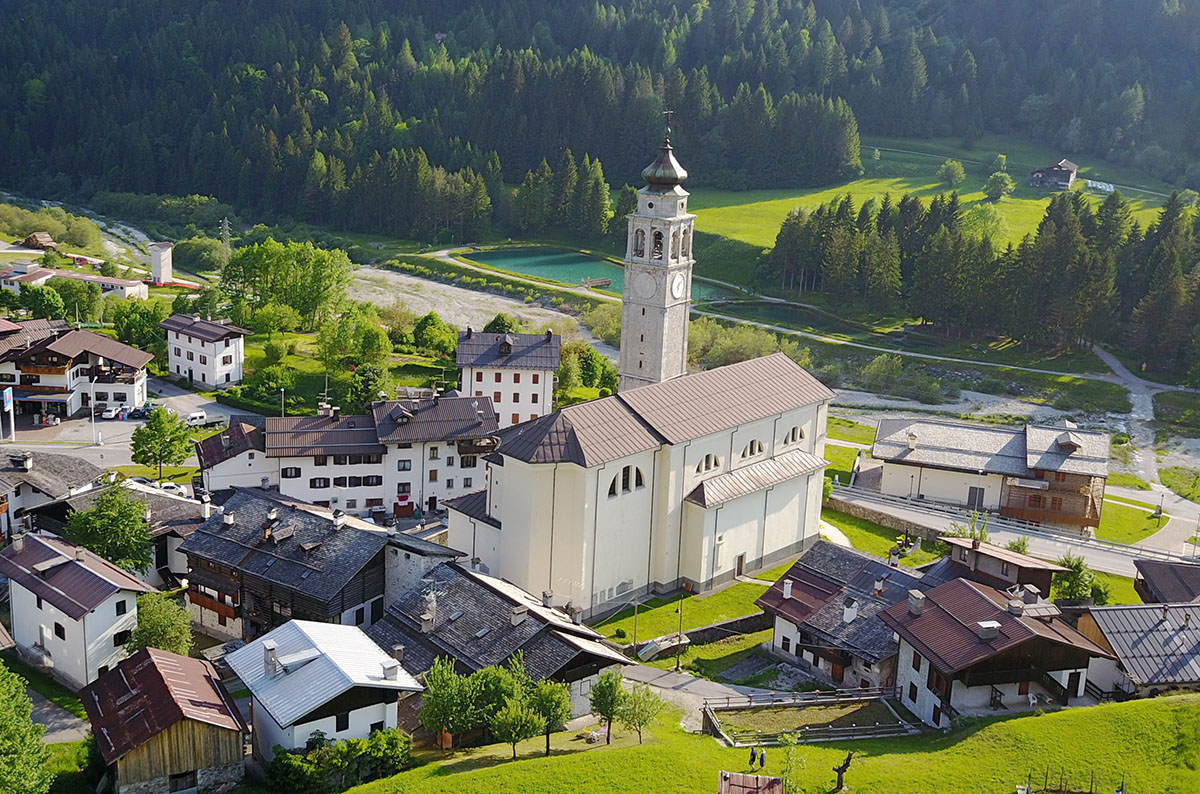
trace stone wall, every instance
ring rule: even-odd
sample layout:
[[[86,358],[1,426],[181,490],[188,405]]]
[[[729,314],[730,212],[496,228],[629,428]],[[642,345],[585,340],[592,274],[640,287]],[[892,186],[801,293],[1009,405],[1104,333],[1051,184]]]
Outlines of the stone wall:
[[[245,767],[242,762],[234,764],[197,770],[196,778],[197,786],[196,790],[205,794],[223,794],[232,790],[242,782],[245,775]],[[166,794],[170,791],[169,778],[165,776],[149,780],[120,786],[117,794]]]
[[[841,512],[854,517],[870,521],[894,530],[899,534],[907,531],[910,536],[920,538],[924,540],[937,540],[939,535],[937,530],[906,520],[869,506],[840,499],[836,492],[823,502],[823,507]]]

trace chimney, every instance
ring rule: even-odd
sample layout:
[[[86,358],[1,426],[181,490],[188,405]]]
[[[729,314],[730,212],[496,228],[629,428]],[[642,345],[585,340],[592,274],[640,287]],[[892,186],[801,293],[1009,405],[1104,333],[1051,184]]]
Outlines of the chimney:
[[[473,329],[469,324],[466,329],[465,338],[470,340],[473,336]]]
[[[393,659],[402,664],[404,658],[405,646],[402,644],[394,644],[391,650],[391,654]]]
[[[1022,600],[1013,599],[1008,602],[1008,612],[1012,615],[1018,617],[1023,616],[1025,604]]]
[[[926,597],[922,592],[916,589],[910,589],[908,592],[908,612],[911,616],[918,617],[922,615],[924,602]]]
[[[260,490],[269,490],[269,477],[264,476],[260,478]]]
[[[793,580],[784,578],[782,588],[782,594],[784,599],[792,599],[792,594]]]
[[[899,552],[899,548],[894,547],[889,550],[889,561],[888,563],[890,567],[898,567]]]
[[[977,622],[977,630],[980,638],[986,640],[997,638],[999,633],[1000,625],[997,621],[991,620]]]
[[[269,508],[266,515],[267,519],[273,521],[278,517],[278,508],[273,506]]]
[[[19,553],[23,552],[25,543],[25,537],[24,533],[17,533],[12,536],[12,545],[15,553]]]
[[[347,518],[345,513],[339,509],[335,509],[333,512],[333,521],[335,529],[340,529],[345,526]]]
[[[152,519],[152,511],[149,505],[147,503],[144,513],[144,517],[148,524]]]
[[[918,436],[914,432],[910,432],[907,437],[907,443],[909,451],[917,449]]]
[[[393,681],[398,680],[400,667],[400,663],[393,659],[389,659],[381,663],[384,680]]]
[[[882,594],[886,576],[882,575],[874,579],[873,590],[873,595],[878,596],[882,595]]]
[[[1165,622],[1168,620],[1169,614],[1169,606],[1164,604],[1162,608],[1162,621]]]
[[[1185,612],[1184,616],[1183,627],[1190,627],[1190,613]]]
[[[978,549],[981,543],[980,539],[977,537],[973,537],[971,545],[972,549]]]
[[[262,528],[261,532],[261,536],[263,541],[267,541],[271,539],[273,534],[272,528],[270,524],[265,524]]]
[[[551,608],[553,605],[554,592],[550,590],[543,590],[541,595],[542,601],[542,606],[546,608]]]
[[[82,547],[76,547],[75,552],[75,560],[80,562],[84,561],[85,557],[85,549]]]
[[[580,625],[582,621],[582,609],[572,604],[568,604],[567,611],[573,624]]]
[[[227,526],[232,526],[235,522],[235,514],[231,511],[226,511],[223,515],[223,524]]]
[[[510,610],[510,615],[511,625],[515,627],[521,625],[527,617],[528,613],[528,607],[524,605],[515,605]]]
[[[553,338],[553,334],[552,330],[548,329],[545,332],[545,340],[548,342],[552,341]]]
[[[32,471],[34,467],[33,454],[30,452],[25,452],[23,456],[21,466],[22,470],[27,472]]]
[[[202,518],[206,520],[210,518],[212,514],[212,504],[209,495],[204,495],[201,500],[201,508]]]
[[[329,409],[330,411],[329,415],[332,421],[337,421],[340,416],[340,406],[334,406]]]
[[[273,640],[266,640],[262,643],[264,654],[264,670],[266,675],[271,676],[276,675],[279,671],[277,648],[277,643]]]
[[[848,624],[854,621],[858,613],[858,605],[856,600],[852,598],[847,598],[844,603],[843,610],[843,622]]]
[[[318,404],[318,417],[325,417],[329,415],[329,411],[330,407],[328,403],[322,402]]]
[[[430,612],[425,612],[420,616],[421,628],[421,633],[431,633],[434,627],[434,617]]]
[[[1038,603],[1040,596],[1040,590],[1035,585],[1029,584],[1025,584],[1022,588],[1021,595],[1025,604],[1034,604]]]

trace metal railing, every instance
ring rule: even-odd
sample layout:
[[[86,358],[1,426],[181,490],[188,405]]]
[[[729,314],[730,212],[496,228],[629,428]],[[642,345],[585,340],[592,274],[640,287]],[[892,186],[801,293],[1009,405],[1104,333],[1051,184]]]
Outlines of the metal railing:
[[[1004,517],[989,511],[972,511],[951,505],[904,497],[888,495],[854,486],[838,486],[835,490],[860,498],[882,504],[899,506],[915,512],[950,517],[969,523],[972,512],[988,514],[988,529],[1040,535],[1051,539],[1104,548],[1135,557],[1152,557],[1167,560],[1187,560],[1191,558],[1180,554],[1150,547],[1128,545],[1069,532],[1032,522]]]
[[[915,727],[898,721],[897,723],[877,723],[869,725],[831,726],[803,726],[794,730],[770,733],[757,731],[736,731],[724,729],[723,732],[734,746],[778,744],[782,736],[787,736],[801,743],[820,741],[871,738],[907,735],[919,731]]]
[[[841,689],[807,692],[775,692],[704,699],[703,707],[710,710],[722,710],[781,705],[824,705],[893,697],[897,697],[897,690],[892,687],[875,687],[871,688]]]

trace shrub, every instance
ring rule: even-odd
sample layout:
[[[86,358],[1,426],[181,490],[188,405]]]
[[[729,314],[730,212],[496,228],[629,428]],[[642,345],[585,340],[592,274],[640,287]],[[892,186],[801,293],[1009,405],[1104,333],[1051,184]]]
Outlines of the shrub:
[[[612,395],[612,389],[606,388],[600,388],[599,391],[598,396],[602,398],[607,397]]]
[[[287,346],[281,342],[275,341],[271,341],[264,344],[264,354],[267,365],[280,364],[288,352]]]
[[[973,390],[987,394],[998,395],[1004,392],[1006,388],[1004,382],[999,379],[990,377],[981,379],[974,385]]]

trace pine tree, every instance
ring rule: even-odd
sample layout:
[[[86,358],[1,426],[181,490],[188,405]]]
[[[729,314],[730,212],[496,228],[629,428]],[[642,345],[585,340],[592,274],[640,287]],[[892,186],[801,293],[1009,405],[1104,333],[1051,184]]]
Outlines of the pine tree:
[[[568,227],[571,221],[571,215],[579,179],[578,167],[570,149],[566,148],[564,152],[558,171],[554,174],[549,196],[551,207],[551,221],[555,226]]]

